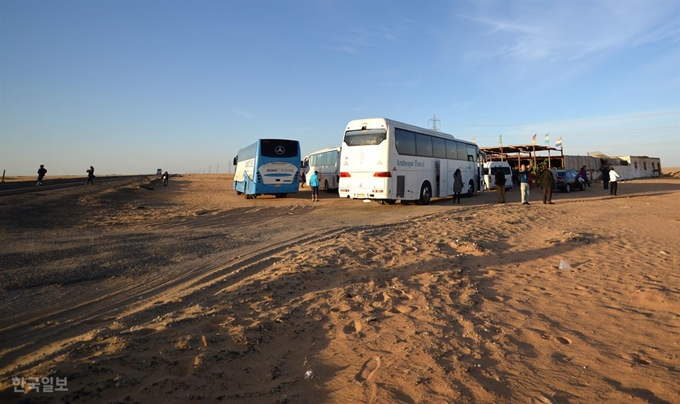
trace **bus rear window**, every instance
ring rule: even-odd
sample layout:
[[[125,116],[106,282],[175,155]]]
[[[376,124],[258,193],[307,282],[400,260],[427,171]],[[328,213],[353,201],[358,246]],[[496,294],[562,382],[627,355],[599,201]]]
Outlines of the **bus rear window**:
[[[260,152],[262,156],[269,157],[275,157],[286,158],[298,156],[299,146],[298,141],[288,140],[272,140],[262,139],[260,146]]]
[[[386,131],[383,129],[370,129],[368,130],[364,130],[348,131],[345,133],[344,142],[349,146],[379,145],[383,141],[386,139]]]

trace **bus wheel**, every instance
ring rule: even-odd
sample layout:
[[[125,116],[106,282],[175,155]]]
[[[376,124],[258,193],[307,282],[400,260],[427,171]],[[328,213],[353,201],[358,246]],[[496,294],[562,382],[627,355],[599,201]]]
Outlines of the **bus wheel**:
[[[282,193],[284,194],[275,194],[275,198],[285,198],[287,197],[287,193]]]
[[[474,191],[474,184],[472,180],[469,181],[467,192],[467,196],[470,197],[473,195]]]
[[[420,193],[420,197],[418,201],[418,204],[422,205],[426,205],[430,202],[431,194],[432,196],[431,187],[429,183],[430,182],[426,182],[422,185]]]
[[[238,197],[239,196],[242,194],[240,191],[236,191]]]
[[[394,199],[389,199],[385,200],[385,203],[390,205],[394,205],[396,202],[396,200]]]
[[[245,195],[245,199],[251,199],[251,195],[247,194],[243,194]]]

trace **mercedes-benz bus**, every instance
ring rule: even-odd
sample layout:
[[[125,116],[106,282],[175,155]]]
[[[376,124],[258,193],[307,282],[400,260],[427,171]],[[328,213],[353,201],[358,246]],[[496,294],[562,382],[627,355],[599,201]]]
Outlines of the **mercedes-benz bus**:
[[[399,200],[403,202],[414,202],[427,205],[432,197],[444,197],[453,195],[453,175],[457,168],[461,170],[464,184],[463,193],[471,195],[480,189],[480,163],[485,158],[475,143],[455,138],[451,135],[383,118],[351,120],[347,125],[342,142],[339,191],[340,197],[355,199],[374,200],[392,204]]]
[[[339,179],[339,164],[341,147],[339,147],[322,149],[309,154],[309,173],[313,173],[316,171],[319,173],[320,183],[320,189],[324,189],[327,193],[338,189]],[[309,174],[307,176],[307,181],[309,181]]]
[[[247,200],[262,195],[273,195],[278,198],[286,197],[290,193],[298,193],[299,186],[300,156],[300,146],[298,140],[274,139],[262,139],[240,150],[232,162],[236,167],[232,186],[238,195],[244,194]]]

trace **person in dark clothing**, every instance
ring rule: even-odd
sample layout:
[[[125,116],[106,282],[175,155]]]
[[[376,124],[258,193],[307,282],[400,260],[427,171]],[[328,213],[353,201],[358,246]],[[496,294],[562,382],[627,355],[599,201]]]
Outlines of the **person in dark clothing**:
[[[460,199],[461,195],[463,186],[462,171],[461,173],[460,169],[456,169],[456,170],[453,175],[454,182],[453,183],[453,188],[454,194],[453,203],[456,203],[456,199],[460,205]]]
[[[555,181],[553,174],[548,168],[544,168],[541,172],[539,176],[539,184],[542,188],[543,192],[543,204],[554,204],[551,200]]]
[[[515,185],[519,186],[520,184],[519,173],[519,169],[516,167],[515,166],[512,170],[512,179],[513,185]]]
[[[579,174],[579,175],[583,180],[588,187],[590,187],[591,186],[589,181],[587,172],[586,167],[587,166],[583,166],[580,171]]]
[[[505,186],[506,182],[506,178],[505,174],[501,168],[502,167],[496,167],[494,177],[498,195],[498,203],[506,203],[506,190]]]
[[[162,182],[164,186],[167,186],[168,184],[169,178],[169,174],[166,170],[162,176]]]
[[[604,189],[606,192],[609,188],[609,168],[603,165],[600,169],[602,176],[603,181]]]
[[[40,165],[40,167],[38,171],[36,172],[38,173],[37,182],[36,186],[40,186],[43,185],[42,182],[47,171],[44,167],[44,165]]]
[[[91,165],[90,168],[86,170],[87,174],[87,180],[86,185],[94,185],[93,183],[93,179],[95,178],[93,165],[92,167]]]

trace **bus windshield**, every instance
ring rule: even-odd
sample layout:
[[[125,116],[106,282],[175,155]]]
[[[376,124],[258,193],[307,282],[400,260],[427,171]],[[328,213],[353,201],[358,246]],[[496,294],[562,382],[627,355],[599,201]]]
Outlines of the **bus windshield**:
[[[345,144],[348,146],[357,146],[374,145],[378,145],[386,139],[386,130],[382,129],[370,129],[364,130],[347,131],[344,138]]]
[[[290,140],[274,140],[262,139],[260,146],[260,154],[265,157],[276,158],[288,158],[298,156],[298,142]]]

